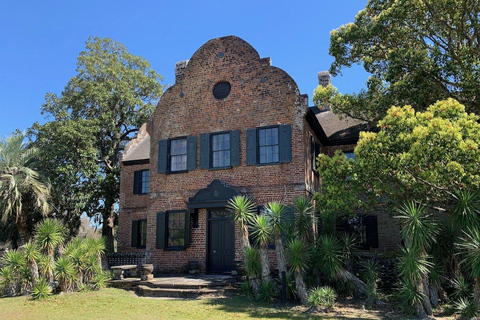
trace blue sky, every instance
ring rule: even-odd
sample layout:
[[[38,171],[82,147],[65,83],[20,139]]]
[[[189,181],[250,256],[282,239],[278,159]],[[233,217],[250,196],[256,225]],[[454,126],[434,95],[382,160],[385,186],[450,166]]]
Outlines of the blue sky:
[[[172,84],[174,80],[174,66],[177,61],[188,59],[203,44],[210,39],[227,35],[239,36],[256,48],[261,57],[272,57],[272,64],[288,72],[298,84],[301,92],[311,96],[317,84],[317,72],[328,69],[333,59],[328,54],[330,31],[353,20],[358,11],[366,5],[367,0],[305,1],[260,0],[230,1],[89,1],[27,1],[1,1],[0,6],[0,138],[5,138],[16,129],[25,130],[36,121],[45,122],[45,117],[39,112],[47,92],[60,93],[71,77],[75,75],[76,60],[89,36],[108,37],[125,44],[131,53],[143,56],[151,63],[152,68],[164,76],[164,84]],[[343,92],[355,92],[364,87],[367,75],[360,66],[344,71],[343,76],[334,78],[332,83]]]

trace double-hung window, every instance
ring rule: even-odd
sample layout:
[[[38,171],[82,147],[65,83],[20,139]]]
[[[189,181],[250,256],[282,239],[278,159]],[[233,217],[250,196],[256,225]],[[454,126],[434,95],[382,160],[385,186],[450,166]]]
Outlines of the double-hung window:
[[[278,127],[274,127],[272,128],[258,129],[258,137],[259,159],[259,164],[275,163],[279,163],[279,138]]]
[[[134,247],[140,248],[144,248],[146,247],[147,225],[147,221],[146,219],[142,219],[140,220],[136,220],[132,221],[132,229],[131,246]]]
[[[134,174],[134,188],[133,193],[136,194],[148,194],[149,190],[149,170],[141,170],[139,171],[135,171]]]
[[[187,170],[187,138],[180,139],[170,140],[170,154],[169,158],[170,172],[174,172],[185,171]]]
[[[218,134],[211,134],[211,167],[214,168],[230,167],[230,133],[222,133]]]
[[[157,233],[156,246],[158,249],[162,248],[168,250],[183,250],[189,246],[190,222],[190,213],[186,210],[169,210],[169,211],[157,213]]]

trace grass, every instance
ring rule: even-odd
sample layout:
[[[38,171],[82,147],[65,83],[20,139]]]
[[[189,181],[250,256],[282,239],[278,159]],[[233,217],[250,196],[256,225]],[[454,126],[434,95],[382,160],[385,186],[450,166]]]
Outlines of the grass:
[[[334,312],[324,315],[316,315],[304,312],[297,307],[262,304],[250,301],[243,297],[237,297],[221,299],[189,300],[172,300],[148,298],[141,298],[130,292],[119,289],[108,288],[100,291],[80,292],[53,296],[42,301],[35,301],[28,297],[0,298],[0,319],[112,319],[116,320],[127,319],[228,319],[232,320],[243,319],[323,319],[327,320],[340,319],[389,319],[379,312],[368,312],[355,308],[341,308],[340,313]]]

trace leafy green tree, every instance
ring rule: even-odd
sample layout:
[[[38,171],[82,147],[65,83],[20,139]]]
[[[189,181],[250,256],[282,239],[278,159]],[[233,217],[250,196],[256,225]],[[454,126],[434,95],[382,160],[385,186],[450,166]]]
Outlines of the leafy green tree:
[[[29,148],[24,142],[25,138],[25,134],[21,133],[17,133],[4,140],[0,140],[0,209],[2,222],[5,224],[10,220],[14,221],[23,242],[27,243],[31,237],[28,228],[29,220],[32,219],[32,214],[24,209],[29,205],[45,216],[49,211],[49,205],[48,201],[49,193],[49,188],[41,179],[39,173],[32,169],[33,161],[37,151],[35,148]]]
[[[68,175],[58,192],[62,192],[76,176],[77,188],[81,188],[80,199],[80,211],[84,211],[91,216],[98,216],[102,226],[102,234],[107,240],[107,247],[112,251],[114,244],[114,228],[117,222],[116,204],[118,204],[119,190],[120,162],[123,149],[139,129],[141,125],[149,119],[163,90],[160,75],[151,69],[150,65],[144,58],[130,54],[123,45],[110,39],[90,38],[86,43],[86,50],[80,53],[77,63],[76,75],[70,80],[60,96],[50,93],[46,94],[46,101],[41,111],[51,117],[58,124],[36,125],[34,129],[42,139],[42,145],[49,143],[49,139],[59,132],[66,138],[66,142],[75,141],[75,146],[83,149],[66,154],[69,166],[64,173]],[[64,202],[60,210],[71,210],[76,200],[72,198]],[[66,143],[61,139],[53,139],[51,149]],[[62,169],[56,166],[49,177],[53,180]],[[92,157],[98,166],[96,174],[92,176]],[[86,168],[73,166],[83,162],[87,164]],[[94,140],[94,144],[86,137],[89,133]],[[72,137],[76,133],[80,133],[81,137]],[[62,124],[67,124],[67,128],[63,131]],[[69,121],[78,121],[77,125]],[[82,185],[89,185],[85,190]]]
[[[480,2],[469,0],[403,0],[395,1],[369,0],[365,8],[358,13],[353,23],[343,25],[331,32],[330,53],[335,59],[329,71],[334,75],[339,75],[343,69],[359,63],[371,75],[367,82],[367,89],[355,94],[342,94],[332,87],[320,87],[315,91],[314,102],[330,103],[336,113],[367,121],[372,125],[384,117],[391,106],[410,104],[416,111],[424,110],[439,99],[454,98],[466,106],[468,112],[480,113],[479,88],[480,76]]]

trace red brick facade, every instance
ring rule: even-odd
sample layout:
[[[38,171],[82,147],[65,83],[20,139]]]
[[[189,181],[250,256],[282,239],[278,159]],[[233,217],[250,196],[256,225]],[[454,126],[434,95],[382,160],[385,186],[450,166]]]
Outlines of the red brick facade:
[[[321,142],[305,119],[308,109],[307,98],[301,94],[294,80],[284,71],[270,65],[270,58],[261,59],[256,50],[246,42],[233,36],[210,40],[194,53],[186,66],[177,69],[176,82],[163,95],[147,128],[151,140],[149,161],[132,161],[122,166],[118,242],[118,250],[124,252],[146,251],[147,257],[158,272],[169,273],[184,272],[189,261],[199,261],[201,272],[208,272],[207,257],[207,210],[203,208],[198,209],[198,227],[193,227],[194,221],[190,219],[190,245],[182,251],[156,249],[157,213],[172,210],[188,210],[188,200],[217,179],[241,193],[251,195],[259,206],[271,200],[280,200],[288,203],[293,197],[313,193],[319,186],[318,176],[312,171],[311,141]],[[271,125],[289,125],[291,129],[291,161],[279,164],[263,165],[247,165],[247,130]],[[240,134],[240,165],[220,170],[200,169],[200,139],[202,134],[222,132],[228,130],[238,130]],[[196,169],[174,174],[158,173],[159,163],[159,141],[181,137],[196,137]],[[147,219],[147,229],[146,248],[139,249],[131,247],[132,229],[132,220]],[[134,171],[149,169],[149,193],[145,195],[133,194]],[[231,85],[231,93],[225,99],[215,99],[211,90],[220,81],[228,81]],[[240,260],[240,230],[235,227],[235,258]],[[331,147],[324,151],[330,153]]]

